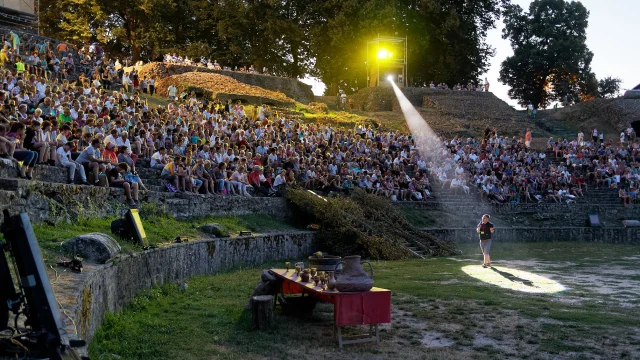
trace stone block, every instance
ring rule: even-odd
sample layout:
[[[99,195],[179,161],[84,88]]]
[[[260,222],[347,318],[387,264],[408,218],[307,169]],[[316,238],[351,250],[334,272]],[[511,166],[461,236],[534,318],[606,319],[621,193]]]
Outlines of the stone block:
[[[217,237],[228,237],[230,236],[230,232],[223,226],[219,224],[215,223],[211,223],[200,226],[199,230],[207,234],[213,235]]]
[[[111,236],[101,233],[91,233],[83,235],[77,236],[67,241],[62,244],[63,249],[70,252],[74,252],[81,257],[85,259],[96,263],[103,264],[118,254],[121,249],[119,244]]]

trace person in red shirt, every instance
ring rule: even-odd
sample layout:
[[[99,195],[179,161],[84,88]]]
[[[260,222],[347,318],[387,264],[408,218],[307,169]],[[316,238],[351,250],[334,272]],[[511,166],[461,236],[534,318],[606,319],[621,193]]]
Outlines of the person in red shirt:
[[[248,177],[249,184],[258,192],[264,195],[269,195],[272,193],[270,184],[266,179],[263,174],[263,170],[261,166],[255,166],[251,172]]]
[[[258,152],[252,160],[254,166],[254,170],[256,166],[257,167],[264,165],[262,163],[262,155],[259,153]]]

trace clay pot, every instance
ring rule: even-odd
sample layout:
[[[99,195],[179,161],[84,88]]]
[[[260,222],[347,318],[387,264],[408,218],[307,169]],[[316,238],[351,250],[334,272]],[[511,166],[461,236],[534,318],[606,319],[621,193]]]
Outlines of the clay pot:
[[[369,290],[373,287],[373,270],[372,265],[368,262],[360,262],[360,256],[346,256],[343,263],[344,265],[342,271],[336,281],[335,288],[340,292],[365,292]],[[370,276],[366,273],[362,266],[362,263],[367,263],[370,267]]]
[[[301,274],[301,281],[307,283],[305,282],[309,282],[310,278],[309,270],[308,272],[306,268]]]
[[[333,271],[331,271],[329,272],[328,273],[327,288],[332,291],[335,289],[336,279]]]

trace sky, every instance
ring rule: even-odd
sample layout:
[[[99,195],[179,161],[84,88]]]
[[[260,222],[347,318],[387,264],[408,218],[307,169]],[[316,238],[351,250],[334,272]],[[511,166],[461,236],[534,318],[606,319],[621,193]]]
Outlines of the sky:
[[[640,28],[636,21],[640,10],[640,0],[581,0],[582,4],[590,11],[589,22],[587,30],[587,46],[595,54],[591,65],[598,79],[610,76],[619,77],[622,81],[621,88],[622,92],[640,84],[640,43],[637,39]],[[482,76],[483,80],[486,76],[490,84],[490,91],[511,105],[519,108],[516,101],[508,98],[508,86],[502,84],[498,81],[500,65],[504,59],[513,54],[509,41],[501,37],[503,25],[502,20],[498,20],[495,29],[490,30],[486,41],[496,49],[496,54],[491,60],[490,70]],[[325,85],[314,79],[308,78],[301,81],[311,85],[315,95],[322,95]],[[532,0],[512,0],[512,3],[517,4],[527,11]]]

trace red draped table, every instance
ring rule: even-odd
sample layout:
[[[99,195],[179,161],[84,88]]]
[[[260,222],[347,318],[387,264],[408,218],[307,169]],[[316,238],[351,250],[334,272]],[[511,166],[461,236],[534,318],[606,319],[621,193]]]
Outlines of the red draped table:
[[[374,342],[379,343],[379,324],[391,322],[391,290],[374,287],[366,292],[352,293],[324,290],[319,286],[315,286],[313,282],[303,283],[294,270],[278,269],[271,269],[270,272],[283,280],[280,292],[284,295],[293,294],[307,294],[321,300],[334,304],[334,323],[337,329],[338,343],[341,348],[343,344],[349,344],[365,342]],[[370,330],[366,337],[350,340],[342,336],[341,327],[349,325],[370,325]],[[372,332],[375,327],[375,333]]]

